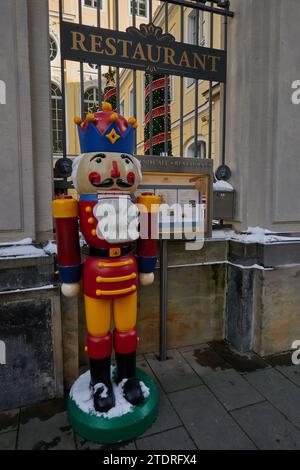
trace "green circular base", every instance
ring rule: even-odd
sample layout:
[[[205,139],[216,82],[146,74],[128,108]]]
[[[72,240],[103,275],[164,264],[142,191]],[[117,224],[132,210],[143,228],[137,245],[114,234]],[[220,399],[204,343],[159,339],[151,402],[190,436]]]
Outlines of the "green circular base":
[[[104,417],[100,417],[95,414],[89,414],[83,411],[69,395],[68,402],[68,415],[70,423],[75,431],[84,438],[91,441],[102,444],[110,444],[127,441],[131,440],[142,434],[150,427],[157,417],[158,411],[158,393],[156,385],[152,379],[141,369],[136,369],[136,375],[138,380],[144,382],[151,392],[142,405],[137,406],[130,412],[122,416],[109,419]]]

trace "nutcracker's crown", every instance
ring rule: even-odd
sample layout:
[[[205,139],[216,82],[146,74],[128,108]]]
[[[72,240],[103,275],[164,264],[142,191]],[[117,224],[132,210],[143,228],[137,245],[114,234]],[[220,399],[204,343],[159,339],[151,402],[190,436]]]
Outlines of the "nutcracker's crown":
[[[122,116],[113,111],[110,103],[104,102],[102,105],[102,111],[99,111],[93,114],[87,114],[86,120],[83,120],[79,117],[75,117],[74,121],[78,128],[81,150],[82,153],[98,152],[106,152],[125,153],[134,154],[135,136],[137,125],[135,118],[130,118],[127,120]]]

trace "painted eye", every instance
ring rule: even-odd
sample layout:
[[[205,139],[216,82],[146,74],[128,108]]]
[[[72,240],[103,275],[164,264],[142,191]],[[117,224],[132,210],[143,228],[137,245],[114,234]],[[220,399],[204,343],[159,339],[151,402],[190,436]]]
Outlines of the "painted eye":
[[[130,164],[130,160],[129,159],[125,159],[126,164]]]
[[[102,159],[101,158],[97,158],[96,161],[97,163],[101,163],[102,161]]]

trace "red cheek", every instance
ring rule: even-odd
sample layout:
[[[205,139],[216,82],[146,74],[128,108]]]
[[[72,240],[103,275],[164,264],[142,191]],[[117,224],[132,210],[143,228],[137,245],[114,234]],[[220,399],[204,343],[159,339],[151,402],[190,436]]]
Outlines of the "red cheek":
[[[129,172],[127,175],[127,182],[131,184],[133,184],[135,180],[135,174],[133,172]]]
[[[101,175],[99,173],[95,172],[91,172],[88,177],[90,182],[92,183],[92,182],[97,184],[101,182]]]

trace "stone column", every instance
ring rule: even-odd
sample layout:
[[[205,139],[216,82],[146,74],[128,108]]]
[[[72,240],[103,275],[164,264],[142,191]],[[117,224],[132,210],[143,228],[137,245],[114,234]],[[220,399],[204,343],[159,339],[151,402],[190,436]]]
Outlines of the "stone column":
[[[52,167],[50,105],[49,93],[50,85],[48,17],[48,0],[2,0],[0,6],[0,77],[2,90],[0,103],[0,138],[1,142],[0,175],[1,196],[0,201],[0,241],[7,242],[19,240],[29,236],[35,240],[47,237],[52,230],[51,204],[52,186]],[[3,100],[3,88],[5,91]]]
[[[300,231],[300,215],[299,211],[300,189],[299,181],[300,175],[299,159],[300,137],[300,107],[291,103],[292,83],[300,77],[299,31],[300,15],[300,4],[298,0],[231,0],[231,8],[235,13],[235,18],[229,20],[228,43],[228,89],[226,159],[233,172],[232,182],[237,190],[237,203],[235,219],[235,227],[244,230],[251,226],[260,226],[277,232]]]

